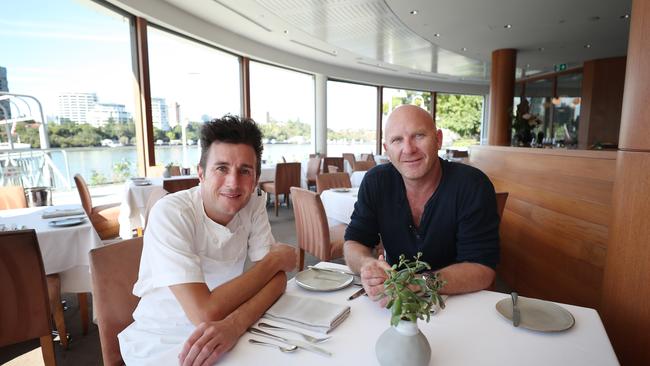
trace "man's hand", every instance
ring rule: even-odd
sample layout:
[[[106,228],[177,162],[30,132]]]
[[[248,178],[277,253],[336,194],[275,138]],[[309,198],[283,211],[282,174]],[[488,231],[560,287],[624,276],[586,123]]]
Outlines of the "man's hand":
[[[199,324],[184,345],[179,357],[179,365],[186,366],[212,365],[224,354],[232,348],[236,343],[240,336],[232,322],[226,319],[220,321],[206,322]]]
[[[360,271],[360,275],[363,286],[368,296],[374,301],[379,301],[380,307],[385,307],[388,300],[386,297],[382,297],[384,290],[383,284],[388,277],[385,271],[386,270],[391,268],[389,264],[384,260],[383,254],[377,259],[367,259],[362,265]]]
[[[271,249],[267,255],[275,259],[276,263],[278,263],[279,267],[278,269],[285,272],[289,272],[294,270],[297,262],[296,251],[294,247],[284,244],[276,243],[271,246]]]

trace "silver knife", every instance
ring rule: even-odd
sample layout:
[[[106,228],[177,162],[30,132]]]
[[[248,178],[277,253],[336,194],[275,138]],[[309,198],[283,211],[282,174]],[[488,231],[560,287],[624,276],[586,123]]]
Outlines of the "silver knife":
[[[515,291],[511,293],[512,301],[512,317],[513,325],[514,327],[518,327],[520,322],[520,309],[517,307],[518,295]]]
[[[296,346],[303,349],[324,355],[328,356],[332,356],[332,353],[322,348],[297,340],[289,339],[269,333],[260,329],[251,326],[248,330],[250,333],[255,334],[283,342],[287,344]]]
[[[314,266],[308,266],[308,268],[313,270],[318,271],[332,272],[337,273],[350,275],[355,276],[357,276],[358,275],[354,273],[349,271],[336,269],[330,268],[321,268]]]

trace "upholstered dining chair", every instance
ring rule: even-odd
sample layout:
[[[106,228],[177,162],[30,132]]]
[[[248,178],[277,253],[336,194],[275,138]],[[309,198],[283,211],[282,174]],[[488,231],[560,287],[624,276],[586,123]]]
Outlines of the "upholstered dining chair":
[[[187,177],[189,178],[169,179],[165,179],[163,182],[163,189],[170,193],[174,193],[183,190],[189,189],[199,185],[199,179],[195,177]]]
[[[352,188],[350,177],[347,173],[339,172],[337,173],[326,173],[318,175],[316,180],[317,192],[319,194],[328,189],[335,188]]]
[[[127,327],[133,320],[132,314],[140,299],[132,294],[133,286],[137,280],[143,244],[143,237],[138,237],[90,250],[90,260],[93,288],[93,295],[102,352],[103,364],[106,366],[123,365],[117,334]]]
[[[328,173],[333,173],[332,168],[331,170],[330,166],[334,166],[338,168],[337,172],[343,172],[344,170],[344,165],[343,161],[344,161],[342,157],[324,157],[323,167],[324,171],[323,172],[325,173],[330,172]]]
[[[260,188],[267,193],[274,194],[275,216],[278,216],[279,198],[279,194],[283,195],[286,203],[289,204],[290,187],[301,187],[301,163],[297,162],[293,163],[279,163],[276,165],[275,178],[274,182],[260,182]]]
[[[102,240],[111,239],[115,238],[119,236],[119,227],[118,218],[120,210],[119,209],[119,203],[107,204],[93,207],[92,200],[88,187],[84,179],[79,173],[74,176],[75,183],[81,200],[82,206],[89,218],[93,226]]]
[[[36,233],[32,230],[27,230],[0,232],[0,292],[3,298],[0,302],[0,352],[2,347],[32,339],[39,338],[44,362],[47,366],[56,365],[52,335],[50,306],[44,268]]]
[[[370,161],[356,161],[353,167],[353,171],[365,171],[369,170],[373,167],[376,166],[376,162],[374,160],[370,160]]]
[[[26,208],[27,206],[25,192],[22,186],[4,186],[0,188],[0,209]]]
[[[308,163],[306,176],[307,180],[307,184],[308,188],[313,187],[311,186],[316,186],[316,178],[320,173],[320,168],[322,159],[318,156],[314,156],[309,159]]]
[[[351,153],[343,153],[342,156],[345,162],[346,161],[347,161],[350,167],[350,169],[353,169],[356,159],[355,155]]]
[[[374,154],[370,153],[371,154],[360,154],[360,159],[358,160],[365,161],[369,161],[374,160]]]
[[[298,240],[299,255],[298,272],[304,268],[304,258],[305,252],[309,253],[323,261],[328,261],[332,259],[339,258],[343,256],[344,233],[347,225],[342,224],[329,227],[324,209],[319,194],[308,190],[296,187],[291,187],[291,194],[295,219],[297,242]]]

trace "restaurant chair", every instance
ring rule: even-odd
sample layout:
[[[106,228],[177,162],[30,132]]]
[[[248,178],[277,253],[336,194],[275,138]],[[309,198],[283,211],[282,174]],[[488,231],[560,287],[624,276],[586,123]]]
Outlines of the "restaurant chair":
[[[326,171],[322,171],[325,173],[329,172],[330,173],[336,172],[330,169],[330,166],[334,166],[338,168],[337,172],[343,172],[344,170],[344,165],[343,161],[344,161],[342,157],[325,157],[324,159],[323,168],[328,170]]]
[[[22,186],[4,186],[0,188],[0,210],[8,209],[21,208],[26,208],[27,204],[25,192]]]
[[[274,194],[275,216],[278,216],[279,199],[279,195],[282,194],[287,205],[289,204],[290,187],[301,187],[301,163],[297,162],[292,163],[279,163],[276,165],[275,178],[274,182],[260,182],[260,189],[270,194]]]
[[[370,154],[361,154],[360,157],[360,161],[374,161],[374,156],[371,152]]]
[[[458,150],[448,149],[447,151],[450,156],[454,158],[465,158],[469,157],[468,151],[464,150]]]
[[[2,347],[34,339],[39,338],[44,362],[47,366],[56,365],[52,333],[50,307],[44,267],[36,234],[34,229],[26,230],[0,232],[0,292],[3,298],[0,302],[0,352]]]
[[[356,161],[356,158],[354,154],[350,153],[344,153],[342,154],[344,161],[347,161],[350,167],[350,169],[353,169]]]
[[[171,176],[181,176],[181,171],[180,166],[173,165],[168,167],[170,175]]]
[[[367,171],[371,169],[372,167],[376,166],[376,162],[373,160],[369,161],[357,161],[353,167],[353,171]]]
[[[326,173],[318,175],[316,180],[317,192],[319,194],[328,189],[335,188],[352,188],[350,177],[347,173],[341,172],[337,173]]]
[[[79,173],[74,176],[75,183],[81,200],[82,206],[89,218],[92,225],[95,229],[102,240],[112,239],[119,236],[119,225],[118,218],[120,210],[119,208],[120,204],[116,203],[97,206],[93,207],[92,200],[88,187],[84,179]]]
[[[308,189],[313,186],[314,188],[316,185],[316,178],[320,171],[321,162],[321,158],[317,156],[311,157],[314,154],[310,154],[310,159],[309,159],[308,163],[306,176],[307,180],[307,185]]]
[[[292,187],[291,190],[299,253],[298,258],[299,261],[297,270],[300,271],[304,269],[304,258],[305,252],[309,253],[322,261],[327,261],[334,259],[343,257],[343,247],[345,230],[347,226],[345,224],[341,224],[329,227],[323,205],[319,194],[311,191],[296,187]]]
[[[143,244],[143,237],[138,237],[91,250],[89,255],[93,287],[93,295],[102,352],[103,364],[107,366],[120,365],[124,364],[121,356],[117,334],[134,321],[132,315],[139,301],[138,297],[132,294],[133,286],[137,280]]]
[[[194,187],[199,185],[199,179],[195,177],[188,178],[172,179],[165,179],[163,182],[163,189],[170,193],[174,193],[183,190],[190,189]]]

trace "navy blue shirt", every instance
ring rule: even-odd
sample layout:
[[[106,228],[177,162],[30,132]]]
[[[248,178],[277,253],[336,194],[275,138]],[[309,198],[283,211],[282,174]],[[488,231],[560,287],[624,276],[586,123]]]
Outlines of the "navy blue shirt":
[[[366,173],[359,189],[357,201],[345,234],[345,240],[353,240],[372,248],[379,243],[380,237],[386,251],[388,264],[396,264],[400,254],[405,254],[407,258],[411,258],[419,252],[423,253],[422,260],[428,262],[434,270],[456,263],[465,262],[479,263],[494,268],[499,260],[499,217],[497,211],[494,187],[485,174],[472,166],[439,159],[442,169],[442,176],[438,187],[426,203],[419,227],[414,225],[402,177],[392,164],[381,164]]]

